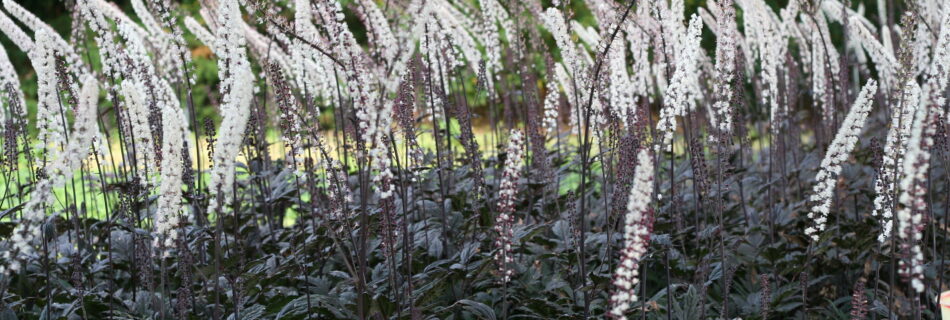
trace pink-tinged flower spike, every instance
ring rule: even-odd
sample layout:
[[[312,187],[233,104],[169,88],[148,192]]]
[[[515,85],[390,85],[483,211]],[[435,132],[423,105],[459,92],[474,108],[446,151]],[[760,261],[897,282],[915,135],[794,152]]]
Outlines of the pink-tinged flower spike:
[[[378,192],[381,201],[388,201],[393,195],[394,190],[391,182],[393,175],[390,169],[389,135],[391,132],[394,101],[382,102],[377,106],[372,98],[376,95],[371,83],[371,74],[365,70],[365,66],[362,62],[365,56],[343,19],[343,14],[338,2],[324,2],[319,7],[323,16],[328,19],[332,19],[328,26],[331,30],[331,41],[338,46],[347,66],[344,71],[347,75],[348,89],[352,98],[356,99],[356,116],[359,121],[359,131],[362,140],[369,148],[368,154],[372,168],[376,173],[372,178],[373,184]]]
[[[883,229],[878,238],[879,242],[884,242],[890,237],[893,223],[892,218],[892,213],[895,195],[895,184],[898,180],[897,171],[903,168],[903,156],[907,153],[908,142],[910,138],[911,128],[917,108],[920,104],[921,90],[916,81],[910,80],[905,86],[898,99],[898,104],[891,110],[891,123],[887,134],[881,166],[878,176],[875,181],[875,188],[876,196],[874,200],[874,209],[871,214],[876,217],[881,217]]]
[[[9,265],[0,267],[0,273],[11,272],[17,272],[21,266],[20,262],[34,256],[33,241],[41,236],[42,229],[41,225],[46,216],[44,208],[56,200],[52,189],[64,186],[79,169],[83,161],[90,154],[93,141],[97,136],[99,129],[96,121],[97,115],[97,103],[99,91],[98,83],[93,76],[87,75],[81,81],[83,85],[74,115],[74,120],[69,142],[65,144],[64,155],[50,161],[45,169],[48,174],[48,178],[37,181],[33,191],[23,209],[22,219],[13,230],[10,240],[10,247],[3,251],[1,261],[8,261]]]
[[[654,220],[653,209],[650,205],[654,186],[654,166],[652,157],[648,149],[644,148],[638,153],[637,166],[634,176],[634,180],[631,188],[625,217],[624,234],[624,247],[621,253],[621,260],[615,272],[613,282],[615,289],[610,299],[611,308],[608,315],[615,319],[626,319],[625,314],[631,304],[637,301],[635,287],[639,281],[639,263],[648,248]]]
[[[657,125],[657,129],[662,136],[655,148],[657,152],[664,151],[672,152],[672,143],[674,132],[676,128],[676,116],[681,116],[694,105],[696,97],[691,93],[690,83],[695,81],[698,76],[697,65],[701,51],[700,44],[700,38],[702,27],[702,21],[698,15],[694,15],[691,20],[684,40],[686,44],[680,60],[678,59],[673,77],[664,95],[664,105],[660,112],[660,118]]]
[[[936,104],[929,104],[917,110],[906,154],[903,160],[902,176],[899,187],[901,191],[898,197],[900,207],[897,211],[897,234],[901,241],[900,249],[904,257],[899,263],[899,273],[906,281],[910,281],[912,288],[918,293],[922,293],[924,289],[923,261],[924,257],[919,244],[925,227],[925,216],[928,206],[926,197],[928,190],[928,171],[930,167],[931,150],[939,119],[943,118],[943,110],[941,106]]]
[[[877,84],[874,80],[870,80],[863,88],[830,145],[826,154],[820,165],[820,170],[815,178],[817,182],[813,189],[813,193],[809,200],[813,205],[808,215],[809,221],[814,221],[815,225],[806,228],[804,232],[816,242],[819,238],[819,234],[825,230],[828,215],[830,211],[837,179],[842,169],[842,164],[847,161],[858,140],[858,136],[861,132],[873,104],[873,97],[877,90]]]
[[[524,139],[522,133],[515,129],[511,129],[506,152],[507,156],[503,173],[499,188],[499,196],[497,209],[498,213],[495,224],[494,229],[498,234],[495,242],[496,250],[494,254],[494,259],[498,266],[501,283],[508,283],[515,272],[508,265],[513,262],[513,255],[512,242],[516,195],[519,180],[524,161]]]
[[[139,162],[143,166],[160,164],[162,157],[162,113],[165,108],[179,105],[178,100],[164,77],[159,75],[150,56],[144,38],[148,35],[138,29],[130,22],[123,20],[117,21],[119,34],[125,41],[125,55],[122,66],[125,79],[121,85],[131,87],[130,89],[122,88],[127,100],[132,98],[132,103],[138,103],[138,109],[128,109],[133,112],[141,112],[140,116],[146,121],[147,126],[143,132],[149,134],[152,145],[145,149],[151,162]],[[133,133],[135,139],[144,139],[138,132]],[[133,122],[133,132],[135,129],[135,114],[129,117]],[[138,93],[138,97],[130,96],[129,93]]]
[[[250,113],[250,104],[253,96],[254,76],[250,67],[245,49],[244,31],[241,21],[241,13],[237,0],[218,1],[217,21],[218,27],[215,36],[216,55],[218,55],[219,75],[223,97],[220,110],[223,117],[212,159],[214,165],[211,171],[209,189],[212,193],[208,212],[216,212],[222,204],[230,201],[233,189],[235,161],[240,150]]]
[[[944,107],[947,99],[943,95],[950,79],[950,27],[950,10],[943,18],[943,27],[939,35],[938,41],[934,48],[934,56],[923,89],[923,105],[917,109],[908,143],[907,152],[903,160],[902,177],[898,186],[901,191],[898,197],[900,207],[897,212],[897,234],[901,241],[900,248],[904,258],[899,263],[899,273],[906,281],[910,281],[911,287],[918,293],[925,291],[924,278],[924,256],[920,246],[924,229],[927,210],[928,174],[931,163],[931,151],[934,145],[939,123],[944,117]]]

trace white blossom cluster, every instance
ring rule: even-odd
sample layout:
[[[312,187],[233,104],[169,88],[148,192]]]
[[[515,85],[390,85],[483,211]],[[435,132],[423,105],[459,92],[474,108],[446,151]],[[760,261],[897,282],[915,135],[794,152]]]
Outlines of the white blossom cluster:
[[[482,12],[484,24],[484,32],[482,41],[485,45],[488,69],[488,73],[487,77],[490,90],[494,87],[490,84],[494,82],[494,73],[502,69],[501,58],[502,46],[499,25],[510,35],[516,30],[505,8],[496,0],[479,0],[480,7]],[[507,37],[511,40],[511,36]]]
[[[627,64],[626,47],[623,42],[623,39],[616,39],[609,49],[607,59],[609,86],[608,90],[611,108],[628,127],[633,124],[628,122],[628,115],[636,117],[636,102],[634,85],[627,71]]]
[[[676,116],[681,116],[695,104],[696,97],[691,94],[689,87],[691,82],[697,81],[697,62],[701,53],[700,40],[702,21],[698,15],[694,15],[690,21],[688,30],[685,38],[690,40],[685,42],[688,46],[684,49],[683,58],[677,60],[677,66],[670,84],[664,94],[664,105],[660,111],[660,118],[656,128],[661,137],[661,141],[656,145],[656,152],[665,151],[672,152],[672,142],[674,133],[676,129]]]
[[[934,55],[929,70],[927,87],[933,90],[934,95],[943,98],[940,93],[944,92],[950,83],[950,6],[948,6],[940,25],[943,26],[939,34],[938,39],[934,47]],[[939,101],[931,97],[929,103],[936,103],[940,106],[944,106],[945,101]],[[929,89],[924,92],[931,92]]]
[[[144,38],[147,34],[132,22],[123,19],[117,21],[119,35],[125,41],[124,60],[121,72],[125,78],[122,82],[120,90],[128,105],[128,117],[131,123],[132,137],[136,151],[144,151],[139,156],[139,166],[145,167],[158,164],[161,145],[157,145],[153,138],[161,134],[160,128],[153,128],[153,124],[149,122],[149,116],[155,110],[164,114],[163,110],[177,106],[177,99],[166,78],[159,75],[155,68]]]
[[[856,38],[875,64],[875,68],[880,72],[881,88],[888,91],[893,89],[894,84],[891,82],[896,78],[898,65],[897,60],[892,51],[885,47],[882,43],[877,40],[859,19],[858,16],[852,16],[849,22],[850,34]]]
[[[367,134],[372,137],[372,147],[369,152],[372,168],[377,173],[373,177],[373,182],[379,193],[380,199],[387,199],[392,197],[394,190],[391,181],[393,178],[393,174],[390,169],[390,164],[389,134],[391,131],[393,116],[393,102],[384,103],[376,110],[375,115],[374,123],[370,125]]]
[[[563,14],[553,7],[547,9],[540,18],[543,25],[553,36],[561,55],[562,60],[555,69],[557,79],[565,91],[570,110],[568,123],[572,134],[581,134],[580,130],[586,126],[597,127],[602,126],[605,120],[601,99],[595,98],[588,103],[592,94],[591,90],[599,90],[592,83],[592,70],[593,60],[583,45],[572,40],[571,31],[584,43],[591,47],[602,48],[607,42],[590,27],[585,27],[573,19],[569,23],[565,22]],[[618,82],[617,86],[626,86]],[[593,93],[594,97],[599,97],[597,93]],[[625,90],[617,90],[618,93]]]
[[[545,84],[546,96],[545,94],[543,109],[544,110],[542,124],[543,128],[548,132],[556,135],[558,130],[558,116],[560,101],[560,93],[558,89],[557,82],[553,75],[549,75],[551,79],[548,79]]]
[[[367,31],[369,35],[373,38],[373,42],[381,57],[384,64],[388,66],[395,62],[400,46],[390,27],[388,22],[382,11],[376,4],[376,2],[371,0],[359,0],[358,3],[369,27]]]
[[[458,67],[463,65],[462,61],[457,57],[461,55],[458,51],[456,47],[451,44],[449,34],[442,32],[440,27],[434,14],[427,13],[423,18],[423,32],[420,41],[420,53],[423,58],[423,64],[426,70],[425,75],[426,86],[431,87],[433,92],[429,98],[432,106],[436,106],[431,111],[432,121],[436,123],[442,123],[444,120],[444,111],[442,107],[445,103],[442,93],[448,92],[449,88],[447,82],[434,80],[432,74],[437,73],[444,68],[451,68]]]
[[[571,39],[568,27],[561,12],[552,7],[545,10],[540,19],[544,26],[552,35],[560,51],[562,60],[570,75],[575,75],[585,70],[584,60],[581,59],[575,43]],[[570,84],[562,83],[565,87]]]
[[[616,319],[626,319],[625,314],[630,309],[630,304],[637,301],[635,287],[639,281],[639,264],[648,247],[653,223],[653,212],[650,205],[654,187],[654,165],[652,157],[648,149],[641,149],[637,156],[637,165],[632,186],[630,192],[624,223],[624,246],[621,252],[621,260],[615,271],[613,283],[616,288],[610,299],[611,308],[608,315]]]
[[[427,67],[436,70],[448,71],[452,68],[463,66],[466,61],[471,70],[478,70],[478,64],[482,59],[476,38],[471,35],[469,30],[476,30],[475,23],[445,0],[431,0],[426,2],[418,16],[418,22],[413,28],[411,35],[420,35],[420,52]],[[444,90],[448,91],[448,82],[443,82]],[[437,110],[436,117],[441,118],[441,114]],[[398,79],[399,73],[392,79]]]
[[[920,104],[921,88],[915,81],[908,81],[898,99],[898,104],[892,108],[890,126],[887,133],[880,171],[875,181],[875,194],[873,216],[881,217],[883,230],[878,239],[881,243],[890,237],[893,225],[892,214],[898,178],[897,174],[903,167],[903,157],[906,153],[914,116]]]
[[[515,272],[508,265],[513,262],[513,251],[512,246],[513,230],[516,196],[520,176],[524,161],[524,138],[522,133],[516,129],[512,129],[509,136],[509,140],[506,149],[506,160],[499,187],[497,210],[498,212],[493,229],[498,235],[494,242],[496,249],[494,255],[494,260],[498,264],[501,283],[508,283]]]
[[[830,99],[828,84],[829,81],[827,73],[828,58],[826,55],[825,46],[819,33],[812,33],[811,63],[812,67],[811,79],[814,104],[817,109],[822,110],[821,115],[823,121],[827,123],[832,117],[832,107]]]
[[[161,180],[158,193],[158,204],[155,216],[155,230],[158,235],[155,239],[155,247],[166,249],[173,247],[179,237],[179,227],[183,216],[186,223],[190,218],[180,212],[182,195],[182,179],[185,168],[182,161],[182,154],[186,146],[184,138],[188,134],[185,125],[187,121],[182,110],[174,105],[168,105],[162,110],[163,114],[162,151],[163,156],[161,162]],[[168,251],[163,251],[164,255],[168,256]]]
[[[135,151],[139,168],[135,168],[142,171],[140,174],[144,175],[146,170],[154,165],[157,157],[148,120],[149,112],[149,108],[146,101],[146,92],[131,80],[126,80],[121,83],[120,93],[125,99],[125,106],[127,109],[127,115],[131,136],[126,138],[131,142],[131,146]]]
[[[97,111],[99,87],[95,77],[88,75],[82,79],[83,85],[74,114],[75,118],[68,143],[65,147],[63,156],[50,161],[45,169],[48,178],[37,181],[35,186],[22,210],[22,219],[16,226],[9,241],[11,247],[2,253],[2,260],[7,261],[8,266],[0,266],[0,274],[19,271],[22,266],[20,262],[35,256],[33,241],[42,236],[41,222],[46,218],[45,207],[52,204],[55,198],[53,189],[64,186],[67,180],[71,179],[91,150],[93,140],[97,137],[99,130],[96,120],[98,115]]]
[[[732,129],[732,98],[733,89],[732,84],[735,74],[738,33],[737,25],[735,21],[735,10],[730,1],[718,1],[716,21],[717,37],[716,53],[715,78],[714,88],[716,99],[713,105],[709,120],[712,127],[724,136],[729,134]]]
[[[12,19],[0,11],[0,29],[22,52],[30,52],[34,45],[33,41]]]
[[[231,201],[233,185],[235,162],[239,152],[250,115],[250,105],[253,95],[254,79],[244,47],[245,43],[240,10],[237,0],[224,0],[218,2],[217,20],[218,26],[215,36],[215,45],[219,68],[219,77],[221,81],[222,100],[220,110],[223,117],[221,123],[219,134],[212,157],[213,164],[210,177],[209,189],[212,193],[208,212],[216,212],[222,204]]]
[[[781,127],[780,119],[785,115],[784,105],[780,103],[779,90],[779,75],[784,69],[785,56],[787,49],[787,38],[782,29],[782,25],[774,11],[763,0],[746,0],[738,2],[744,10],[743,20],[746,33],[746,44],[750,47],[751,51],[761,64],[761,75],[765,88],[761,103],[768,105],[770,109],[770,122],[774,131]]]
[[[652,102],[652,87],[654,80],[652,76],[653,72],[653,66],[650,57],[650,37],[647,31],[631,23],[627,23],[625,32],[629,46],[629,50],[633,61],[630,77],[630,85],[634,95],[651,100]],[[645,7],[639,7],[635,10],[642,11],[646,11]],[[644,13],[640,13],[640,17],[650,17]]]
[[[324,167],[328,175],[327,192],[327,196],[330,201],[329,220],[338,221],[345,219],[346,205],[353,199],[347,184],[347,174],[339,161],[332,159],[323,160]]]
[[[822,15],[813,17],[802,17],[799,28],[804,35],[802,42],[811,50],[803,55],[806,66],[810,66],[812,93],[815,107],[822,110],[821,116],[824,122],[829,123],[833,118],[834,105],[832,101],[831,90],[841,91],[840,82],[832,81],[828,76],[834,77],[838,75],[840,70],[840,56],[832,41],[827,22]]]
[[[95,36],[95,40],[99,51],[102,64],[102,73],[113,79],[119,79],[122,71],[123,63],[121,56],[123,50],[120,50],[119,44],[115,41],[116,33],[112,28],[110,23],[105,17],[100,6],[96,5],[95,0],[78,0],[77,5],[83,19],[92,31]]]
[[[684,10],[684,1],[680,0],[672,0],[667,6],[665,1],[654,1],[650,3],[651,9],[651,13],[656,19],[657,26],[654,37],[654,47],[659,49],[657,56],[656,66],[655,70],[660,91],[665,93],[670,83],[672,75],[670,72],[674,72],[678,67],[677,65],[688,53],[683,50],[685,44],[686,30],[683,25],[685,17]]]
[[[140,19],[156,48],[155,52],[157,56],[156,61],[162,74],[168,76],[174,82],[194,81],[185,69],[187,64],[191,61],[191,53],[185,42],[182,30],[175,23],[169,11],[169,3],[165,0],[150,0],[158,15],[158,20],[141,0],[131,0],[133,10]]]
[[[813,205],[808,214],[808,219],[816,225],[805,228],[805,232],[813,241],[817,241],[821,232],[825,230],[828,215],[830,211],[836,184],[844,162],[848,160],[852,151],[855,147],[873,103],[873,97],[877,90],[877,83],[873,80],[868,80],[850,110],[828,148],[827,152],[820,166],[820,170],[815,178],[816,182],[809,200]]]
[[[326,43],[326,39],[322,38],[313,22],[313,16],[309,0],[295,0],[294,22],[295,32],[300,39],[294,38],[290,47],[291,62],[293,66],[294,82],[298,88],[308,96],[328,96],[332,93],[331,88],[332,83],[328,80],[333,78],[324,76],[332,73],[333,63],[329,58],[312,46]]]
[[[28,53],[37,77],[37,120],[36,127],[38,132],[37,137],[38,143],[36,150],[45,154],[47,159],[54,160],[59,157],[60,148],[66,144],[66,138],[65,134],[66,124],[60,114],[60,106],[58,98],[57,79],[55,67],[56,47],[52,36],[48,30],[41,29],[36,32],[34,49]]]

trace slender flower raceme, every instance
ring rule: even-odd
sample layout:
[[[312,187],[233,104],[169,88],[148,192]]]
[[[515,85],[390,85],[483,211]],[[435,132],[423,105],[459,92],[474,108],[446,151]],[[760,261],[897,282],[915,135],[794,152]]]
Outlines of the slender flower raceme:
[[[37,138],[38,142],[37,151],[45,153],[47,159],[54,160],[59,156],[59,148],[66,144],[65,134],[66,124],[60,116],[60,106],[57,93],[57,79],[55,67],[56,54],[54,41],[48,30],[41,29],[36,32],[35,48],[28,53],[37,77]]]
[[[782,126],[781,120],[787,111],[779,101],[779,74],[783,68],[784,59],[787,49],[787,41],[786,36],[782,31],[778,18],[765,1],[759,0],[738,1],[743,4],[744,14],[743,18],[746,34],[747,43],[754,54],[758,57],[762,67],[762,73],[761,77],[765,86],[761,102],[770,106],[770,123],[775,131]]]
[[[716,18],[718,32],[716,54],[715,99],[710,118],[711,126],[722,136],[728,135],[732,129],[732,93],[734,89],[732,84],[735,73],[738,32],[735,20],[735,10],[730,1],[718,1],[720,5],[720,13]]]
[[[93,0],[79,0],[77,4],[83,19],[91,29],[95,35],[95,40],[99,50],[102,68],[102,71],[105,75],[114,79],[118,79],[122,68],[121,54],[124,52],[119,48],[119,44],[115,41],[116,35],[115,31],[112,29],[111,24],[106,18],[99,6],[95,4]]]
[[[899,273],[905,280],[910,282],[913,289],[918,293],[924,292],[923,255],[920,245],[925,227],[925,217],[928,206],[926,195],[928,191],[928,172],[930,167],[931,153],[938,120],[942,118],[942,107],[932,104],[925,107],[921,107],[917,110],[906,154],[903,160],[902,177],[899,184],[900,192],[898,199],[900,206],[896,213],[897,227],[897,234],[901,241],[899,248],[905,258],[899,261]]]
[[[121,95],[125,98],[126,112],[131,131],[131,137],[127,138],[132,142],[132,147],[135,149],[137,165],[141,168],[148,168],[155,164],[156,159],[156,152],[153,141],[148,119],[149,113],[149,108],[146,101],[146,90],[131,80],[123,81],[120,89]]]
[[[494,229],[498,233],[495,243],[496,250],[494,254],[494,259],[498,266],[502,284],[509,282],[514,273],[509,264],[513,262],[513,251],[512,247],[513,229],[516,198],[515,198],[524,161],[524,139],[522,133],[515,129],[511,129],[506,152],[505,168],[500,182],[497,208],[498,214],[496,218]]]
[[[809,199],[813,204],[808,214],[808,219],[814,221],[815,225],[806,228],[805,233],[814,241],[818,241],[820,233],[824,231],[834,195],[834,191],[837,180],[842,168],[842,164],[847,161],[858,140],[858,136],[861,132],[873,104],[873,96],[877,90],[877,84],[874,80],[870,80],[863,88],[830,145],[826,154],[821,163],[820,170],[815,178],[817,182],[813,189],[813,193]]]
[[[561,13],[557,9],[552,7],[547,9],[541,19],[544,25],[552,34],[558,47],[561,51],[561,57],[570,75],[575,75],[576,73],[583,72],[584,62],[580,57],[576,45],[571,39],[567,26]]]
[[[900,276],[910,282],[913,289],[919,293],[924,292],[924,284],[923,265],[924,255],[920,248],[920,242],[923,238],[923,233],[925,226],[925,215],[928,209],[927,194],[931,155],[931,149],[934,144],[934,139],[939,123],[943,116],[942,97],[932,101],[924,101],[925,105],[918,107],[911,130],[910,138],[907,143],[907,152],[904,156],[901,181],[899,185],[900,193],[897,198],[899,205],[897,212],[897,235],[901,242],[899,249],[905,258],[898,262]],[[930,78],[926,86],[935,84],[934,78]]]
[[[182,181],[184,169],[182,165],[182,152],[185,146],[184,140],[187,133],[184,127],[186,120],[181,109],[174,106],[168,106],[164,111],[163,118],[170,120],[163,123],[163,155],[161,163],[161,182],[159,186],[159,195],[155,223],[156,232],[160,238],[156,238],[156,245],[162,249],[172,248],[180,236],[177,228],[180,227],[182,221],[180,212],[182,195]],[[163,243],[158,241],[164,239]]]
[[[942,20],[944,24],[934,48],[934,56],[923,89],[922,105],[916,110],[906,153],[903,159],[898,199],[899,205],[896,215],[898,237],[901,241],[899,248],[903,258],[899,263],[899,273],[918,294],[925,292],[924,277],[924,257],[920,243],[923,239],[930,204],[927,197],[930,186],[929,180],[931,166],[932,150],[935,144],[935,138],[939,128],[946,125],[944,110],[946,103],[945,91],[950,80],[950,28],[946,27],[950,21],[950,11],[948,11]]]
[[[891,114],[891,123],[887,134],[882,161],[878,176],[875,181],[875,188],[876,196],[874,200],[874,208],[872,215],[882,217],[883,230],[878,239],[883,242],[890,237],[893,223],[892,218],[892,212],[896,189],[894,184],[898,181],[897,170],[903,169],[903,155],[906,154],[911,127],[916,110],[920,104],[921,90],[915,81],[910,80],[906,85],[898,100],[898,105],[893,108]]]
[[[479,2],[483,17],[484,30],[483,41],[486,46],[486,53],[488,62],[487,87],[491,95],[494,90],[494,74],[502,69],[501,60],[502,44],[501,46],[499,23],[509,35],[515,32],[514,27],[509,15],[497,0],[480,0]]]
[[[557,134],[558,124],[558,112],[560,101],[560,93],[558,90],[557,82],[553,75],[550,75],[550,79],[545,83],[546,94],[544,100],[544,108],[542,126],[549,133]]]
[[[630,192],[624,226],[624,247],[621,253],[621,260],[614,274],[613,284],[616,288],[610,299],[611,308],[608,315],[616,319],[626,319],[625,314],[631,304],[637,301],[635,287],[639,281],[639,264],[648,247],[653,226],[653,209],[650,205],[654,186],[654,166],[652,157],[648,149],[643,148],[638,154],[634,179]]]
[[[12,19],[0,11],[0,29],[22,52],[30,52],[34,45],[33,41]]]
[[[237,0],[225,0],[218,3],[218,11],[217,22],[219,26],[215,35],[215,46],[219,64],[219,76],[222,80],[221,89],[223,97],[220,109],[223,116],[219,133],[219,138],[216,142],[212,159],[214,165],[211,171],[209,189],[212,193],[208,212],[214,212],[223,204],[231,200],[236,158],[240,150],[250,114],[250,105],[253,94],[254,77],[249,64],[244,46],[245,40],[241,22],[241,13]]]
[[[648,32],[632,23],[627,23],[628,28],[625,31],[629,45],[630,54],[633,60],[632,71],[630,75],[631,85],[635,95],[639,97],[652,100],[651,92],[654,81],[652,77],[653,72],[652,70],[653,66],[650,59],[650,37]],[[637,11],[645,11],[646,7],[638,7]],[[643,16],[647,16],[644,12]]]
[[[627,72],[626,51],[624,45],[619,45],[620,40],[617,45],[610,46],[608,53],[607,61],[609,68],[609,92],[611,108],[628,127],[633,124],[627,120],[636,121],[636,100],[634,94],[636,93],[631,80]]]

